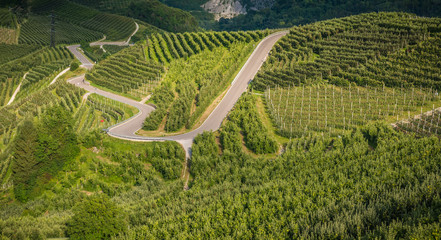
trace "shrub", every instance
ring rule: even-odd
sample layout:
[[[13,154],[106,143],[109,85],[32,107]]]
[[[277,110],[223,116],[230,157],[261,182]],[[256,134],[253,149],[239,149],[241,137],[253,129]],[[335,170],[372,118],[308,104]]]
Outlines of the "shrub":
[[[77,62],[72,62],[70,66],[70,71],[74,71],[78,69],[79,65]]]
[[[105,195],[99,195],[97,196],[93,196],[77,205],[74,209],[74,215],[67,223],[67,233],[71,239],[108,239],[113,236],[115,236],[124,232],[128,229],[128,225],[125,213],[119,208]]]

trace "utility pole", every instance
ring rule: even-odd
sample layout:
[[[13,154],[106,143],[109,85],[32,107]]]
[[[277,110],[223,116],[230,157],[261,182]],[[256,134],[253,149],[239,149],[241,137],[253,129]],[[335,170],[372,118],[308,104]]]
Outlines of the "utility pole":
[[[51,47],[55,47],[55,15],[52,11],[51,16],[51,30],[50,41],[50,45]]]

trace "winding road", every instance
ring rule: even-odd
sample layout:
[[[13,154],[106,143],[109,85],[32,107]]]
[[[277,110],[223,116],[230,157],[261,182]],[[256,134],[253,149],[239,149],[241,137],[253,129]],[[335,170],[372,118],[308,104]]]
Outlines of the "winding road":
[[[70,52],[81,62],[83,67],[89,70],[93,68],[94,63],[89,60],[80,50],[78,50],[80,46],[79,44],[75,45],[72,45],[67,47]],[[105,35],[104,38],[98,41],[90,43],[90,46],[96,46],[111,45],[124,46],[128,46],[132,37],[136,34],[139,29],[139,25],[135,22],[136,27],[135,31],[131,34],[127,40],[128,41],[118,42],[104,42],[102,41],[106,39]]]
[[[90,86],[88,82],[84,80],[84,75],[68,80],[69,82],[90,92],[130,105],[139,109],[139,113],[126,121],[119,123],[107,129],[108,135],[118,138],[133,141],[142,141],[146,142],[155,141],[175,141],[181,144],[184,148],[188,159],[191,154],[191,148],[194,138],[199,134],[205,131],[213,131],[218,130],[222,122],[239,98],[247,89],[248,85],[260,68],[267,57],[274,44],[282,37],[288,33],[288,31],[281,31],[268,36],[261,41],[240,71],[232,83],[230,88],[221,101],[200,127],[190,132],[180,135],[164,137],[148,137],[140,136],[135,134],[138,130],[142,128],[143,123],[147,116],[155,109],[151,106]],[[94,65],[84,57],[81,53],[77,51],[77,45],[68,47],[71,51],[85,67],[91,69]]]

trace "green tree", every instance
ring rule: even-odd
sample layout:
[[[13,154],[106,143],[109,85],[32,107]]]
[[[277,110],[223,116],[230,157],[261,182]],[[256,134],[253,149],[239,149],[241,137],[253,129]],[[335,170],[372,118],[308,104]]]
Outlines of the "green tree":
[[[23,202],[28,200],[29,193],[32,189],[35,183],[35,174],[38,169],[38,165],[39,163],[35,156],[36,149],[37,145],[37,134],[36,129],[31,119],[26,119],[18,130],[17,138],[15,139],[14,150],[14,161],[12,165],[12,177],[15,185],[14,190],[15,198]]]
[[[60,107],[54,107],[48,109],[41,120],[38,129],[38,145],[36,153],[37,159],[43,163],[43,171],[53,175],[63,167],[64,163],[75,158],[79,153],[79,148],[76,134],[73,129],[73,125],[72,118],[67,111]]]
[[[70,66],[70,71],[76,71],[74,70],[78,69],[79,65],[77,62],[72,62]]]
[[[128,230],[128,225],[125,213],[119,208],[105,195],[102,194],[97,196],[93,196],[77,205],[74,209],[74,215],[67,223],[67,233],[70,239],[109,239],[113,236],[123,233]]]

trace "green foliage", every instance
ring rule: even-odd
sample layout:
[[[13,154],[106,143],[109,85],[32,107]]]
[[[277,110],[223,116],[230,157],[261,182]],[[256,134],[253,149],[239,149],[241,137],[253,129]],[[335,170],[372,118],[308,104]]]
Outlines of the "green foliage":
[[[253,95],[249,93],[245,93],[238,101],[235,106],[233,111],[229,115],[228,120],[234,123],[242,129],[245,143],[246,147],[255,153],[259,154],[270,153],[275,153],[278,149],[278,145],[276,141],[267,135],[267,131],[268,131],[261,121],[255,104],[256,99]]]
[[[66,59],[62,61],[52,62],[48,64],[43,64],[31,69],[21,83],[20,91],[17,95],[17,100],[25,96],[29,96],[33,92],[37,91],[43,88],[49,84],[57,74],[69,66],[70,60]]]
[[[194,140],[194,145],[192,149],[192,156],[196,158],[204,156],[210,158],[215,158],[218,154],[219,149],[218,149],[213,132],[204,132],[196,137]]]
[[[213,132],[205,132],[200,134],[194,139],[194,143],[192,149],[192,157],[190,167],[191,171],[196,177],[205,175],[215,167],[215,161],[217,158],[219,150]]]
[[[415,117],[401,121],[397,123],[397,130],[407,133],[412,133],[419,137],[428,136],[436,136],[441,137],[441,109],[437,108],[439,109],[434,109],[428,113],[424,113]]]
[[[128,8],[128,16],[144,21],[157,27],[170,32],[175,32],[198,31],[198,24],[196,20],[192,15],[187,12],[175,8],[169,7],[163,4],[157,0],[145,0],[143,1],[139,1],[131,2]]]
[[[47,16],[39,16],[33,15],[22,25],[19,38],[19,43],[24,44],[29,44],[50,45],[50,24],[51,18]],[[90,42],[100,39],[102,36],[102,34],[86,28],[69,23],[69,21],[57,21],[55,29],[55,40],[56,44],[63,44],[76,43],[82,40]]]
[[[216,47],[230,47],[233,43],[244,42],[249,43],[253,41],[258,41],[266,35],[262,30],[257,32],[234,32],[230,33],[226,32],[205,32],[177,34],[171,33],[159,33],[148,36],[146,43],[146,57],[166,64],[177,58],[182,58],[186,59],[191,56],[202,52],[207,49],[211,51]]]
[[[229,151],[237,154],[241,152],[242,150],[242,141],[240,133],[240,129],[234,122],[230,121],[226,121],[225,125],[221,128],[220,133],[220,139],[223,150],[224,151]]]
[[[128,228],[126,217],[122,209],[118,208],[107,196],[101,194],[101,195],[90,197],[76,206],[74,209],[74,215],[67,223],[67,233],[70,239],[109,239],[109,238],[125,232]]]
[[[70,71],[74,71],[78,69],[79,67],[79,66],[78,62],[75,61],[71,63],[70,67]]]
[[[157,86],[164,71],[164,69],[160,64],[144,59],[141,45],[133,46],[122,50],[116,54],[104,60],[98,65],[95,66],[92,72],[86,74],[86,79],[98,85],[117,92],[123,93],[135,99],[141,99],[149,94]]]
[[[247,15],[241,15],[232,19],[222,19],[216,24],[209,25],[210,27],[219,30],[225,30],[229,31],[242,29],[247,30],[271,28],[286,28],[298,25],[302,25],[323,20],[343,17],[363,13],[383,11],[390,12],[394,11],[399,12],[410,12],[415,13],[420,16],[425,16],[429,17],[440,16],[441,12],[441,3],[437,1],[414,0],[410,1],[394,0],[380,1],[376,0],[358,1],[334,1],[286,0],[275,0],[271,8],[267,8],[256,11],[249,9]],[[249,7],[254,5],[245,0],[242,3]]]
[[[33,123],[31,119],[26,119],[19,128],[17,136],[14,142],[14,160],[12,166],[12,171],[13,173],[12,178],[15,184],[14,189],[14,194],[16,199],[23,202],[27,201],[30,197],[33,187],[35,186],[36,174],[39,168],[39,159],[37,159],[35,155],[37,147],[37,130]]]
[[[138,19],[161,29],[172,32],[198,31],[198,24],[195,18],[189,13],[173,7],[169,7],[157,0],[138,0],[134,1],[130,0],[107,0],[103,1],[85,0],[72,0],[74,2],[94,8],[104,12],[108,12]]]
[[[158,158],[154,158],[150,160],[153,167],[162,174],[163,178],[169,180],[174,180],[179,178],[181,173],[183,164],[181,160],[174,158],[168,159]]]
[[[103,45],[102,47],[110,54],[114,54],[128,47],[129,46],[125,46],[111,45]]]
[[[11,28],[16,28],[16,19],[13,13],[6,8],[0,8],[0,27]]]
[[[0,44],[0,54],[2,57],[0,60],[0,65],[2,64],[10,61],[27,55],[39,49],[39,47],[35,45],[18,45]]]
[[[334,135],[338,135],[345,130],[352,130],[373,121],[395,121],[399,118],[408,117],[412,112],[412,115],[427,107],[429,102],[437,102],[439,98],[436,93],[427,89],[403,89],[352,87],[337,87],[330,85],[318,86],[308,86],[296,87],[285,89],[268,89],[265,93],[266,103],[270,114],[281,135],[287,137],[299,137],[310,132],[327,133]]]
[[[173,103],[170,108],[165,126],[165,129],[170,132],[176,131],[184,127],[191,114],[190,112],[192,107],[192,105],[196,95],[196,88],[194,82],[178,82],[176,88],[179,92],[179,97]]]
[[[96,146],[98,146],[101,142],[103,138],[102,133],[98,130],[94,130],[85,135],[81,140],[82,143],[84,147],[89,148]]]
[[[113,40],[117,41],[123,39],[127,39],[134,31],[136,27],[132,19],[122,16],[100,12],[96,10],[65,0],[38,0],[32,2],[32,8],[33,12],[42,15],[46,15],[54,12],[59,20],[58,21],[66,22],[70,23],[70,25],[76,32],[76,28],[79,28],[78,32],[84,33],[91,32],[95,32],[94,35],[98,33],[104,34],[107,40]],[[77,43],[81,40],[88,40],[83,38],[78,38]],[[84,27],[88,31],[83,31]]]
[[[292,28],[289,34],[280,40],[274,47],[268,60],[256,76],[253,82],[253,88],[262,91],[269,87],[281,86],[286,87],[293,85],[310,84],[327,82],[336,85],[347,86],[350,82],[362,86],[368,85],[373,86],[405,87],[409,88],[413,86],[418,87],[441,89],[440,70],[438,66],[440,59],[440,28],[441,18],[421,18],[414,15],[402,13],[370,13],[338,19],[330,20]],[[420,63],[424,63],[424,70],[418,67]]]
[[[36,196],[40,193],[38,188],[44,184],[61,170],[65,163],[74,159],[79,153],[79,148],[77,142],[76,136],[72,128],[71,116],[63,109],[59,107],[48,108],[47,111],[42,117],[36,126],[29,120],[25,120],[23,124],[20,128],[18,136],[14,143],[14,154],[13,173],[12,177],[16,185],[14,191],[16,199],[24,202]]]
[[[189,191],[182,193],[182,189],[172,190],[167,196],[154,197],[151,203],[145,204],[151,193],[140,196],[139,190],[122,198],[118,202],[132,206],[143,199],[143,207],[131,210],[129,214],[137,224],[132,226],[128,234],[117,239],[166,238],[172,235],[178,238],[200,238],[295,239],[299,238],[312,239],[326,239],[383,238],[426,239],[438,235],[441,197],[439,172],[441,168],[440,161],[441,145],[437,138],[426,138],[418,139],[395,132],[389,126],[371,125],[362,130],[343,135],[342,138],[316,137],[308,137],[296,139],[289,143],[284,154],[274,159],[257,159],[241,154],[225,153],[221,156],[207,159],[212,164],[195,174]],[[373,149],[367,139],[374,139],[378,145]],[[168,215],[162,214],[167,210],[174,214]]]
[[[82,48],[84,51],[85,55],[89,58],[94,62],[97,63],[111,55],[111,54],[106,52],[99,46],[95,46],[91,47]]]
[[[249,38],[239,35],[234,37],[227,33],[217,33],[209,32],[205,33],[163,34],[157,34],[152,38],[148,39],[146,49],[147,57],[155,61],[162,61],[169,67],[164,81],[167,85],[174,86],[178,96],[173,102],[164,101],[158,106],[157,113],[153,113],[145,122],[145,130],[157,130],[168,110],[167,120],[164,129],[171,132],[176,131],[184,127],[191,129],[204,112],[227,86],[233,78],[237,70],[244,62],[254,48],[255,44],[253,35],[257,41],[264,35],[245,33]],[[154,103],[163,93],[165,99],[171,99],[172,93],[158,89],[154,93],[152,99]]]
[[[92,94],[87,97],[85,104],[81,104],[76,110],[74,117],[75,121],[75,128],[77,132],[82,134],[86,134],[90,131],[98,130],[102,130],[125,120],[131,117],[137,113],[138,109],[126,104],[123,104],[114,100],[111,100],[96,94]],[[72,110],[75,111],[74,107]]]
[[[0,109],[0,114],[4,117],[0,119],[0,124],[5,127],[5,129],[1,128],[0,131],[2,133],[7,129],[14,129],[23,117],[29,115],[37,116],[42,114],[45,110],[47,108],[51,106],[61,106],[67,110],[70,111],[78,107],[78,105],[81,101],[81,97],[84,92],[85,91],[66,82],[56,82],[56,83],[45,88],[13,102],[10,106]]]
[[[57,47],[55,48],[43,48],[33,52],[28,55],[3,64],[0,70],[0,106],[6,105],[8,103],[16,88],[22,80],[25,73],[32,69],[33,74],[29,75],[29,79],[35,82],[39,82],[43,85],[48,83],[48,81],[39,81],[42,80],[49,80],[46,78],[61,66],[59,65],[65,65],[74,57],[65,47]],[[22,47],[10,47],[6,44],[9,54],[6,54],[6,58],[12,59],[22,55],[22,51],[18,50]],[[27,90],[33,91],[42,86],[37,84],[36,88],[32,87]],[[14,53],[9,50],[17,50]],[[19,92],[19,97],[23,94]],[[23,46],[22,44],[17,46]],[[26,93],[30,95],[30,92]],[[2,132],[1,128],[0,132]]]

